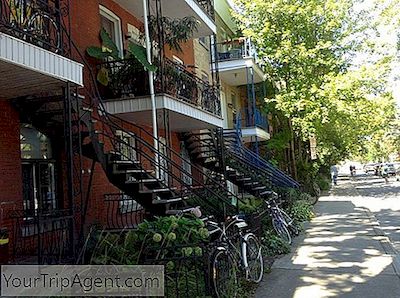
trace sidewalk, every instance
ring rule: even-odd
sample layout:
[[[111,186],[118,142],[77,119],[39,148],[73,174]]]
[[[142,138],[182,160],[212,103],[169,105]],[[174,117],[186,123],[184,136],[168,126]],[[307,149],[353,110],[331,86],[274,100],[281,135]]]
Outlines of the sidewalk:
[[[368,209],[355,206],[347,196],[354,190],[349,183],[345,183],[333,191],[331,195],[320,198],[316,206],[316,217],[306,227],[306,232],[302,235],[295,238],[291,253],[276,260],[272,267],[272,272],[266,275],[257,290],[255,297],[287,298],[291,297],[302,298],[332,297],[373,298],[380,297],[391,298],[400,297],[400,263],[391,244]]]

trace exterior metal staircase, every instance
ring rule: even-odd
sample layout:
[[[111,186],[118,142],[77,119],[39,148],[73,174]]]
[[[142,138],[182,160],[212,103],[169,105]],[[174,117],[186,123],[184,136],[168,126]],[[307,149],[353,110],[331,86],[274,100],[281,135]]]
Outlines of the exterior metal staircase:
[[[228,130],[224,131],[219,129],[214,130],[204,130],[195,132],[187,133],[182,136],[193,162],[222,174],[231,182],[244,191],[258,197],[268,196],[271,189],[275,189],[279,187],[291,187],[295,188],[299,187],[298,183],[286,174],[273,166],[254,153],[243,145],[237,132],[233,130]]]

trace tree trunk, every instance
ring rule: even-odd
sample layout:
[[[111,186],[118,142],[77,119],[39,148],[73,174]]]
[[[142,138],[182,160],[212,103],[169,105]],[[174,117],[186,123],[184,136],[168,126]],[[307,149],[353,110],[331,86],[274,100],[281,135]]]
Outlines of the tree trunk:
[[[290,150],[291,168],[292,175],[295,180],[297,180],[298,179],[295,154],[295,146],[294,133],[291,122],[291,121],[290,117],[288,120],[288,124],[291,135],[290,146],[289,150]]]

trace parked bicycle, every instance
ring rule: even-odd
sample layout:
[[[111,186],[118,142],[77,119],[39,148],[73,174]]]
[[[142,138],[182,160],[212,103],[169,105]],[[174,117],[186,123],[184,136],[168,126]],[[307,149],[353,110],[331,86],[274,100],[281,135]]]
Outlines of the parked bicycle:
[[[28,0],[10,0],[6,1],[0,1],[0,26],[3,26],[12,32],[12,34],[20,38],[31,42],[44,48],[51,49],[57,53],[61,48],[61,38],[59,22],[61,17],[59,12],[55,6],[51,5],[50,1],[36,0],[26,1]]]
[[[271,190],[268,196],[269,198],[265,200],[266,210],[261,213],[262,214],[268,213],[271,218],[273,227],[277,234],[290,245],[292,242],[292,235],[299,235],[299,230],[296,224],[292,218],[283,210],[279,206],[277,202],[279,195]]]
[[[206,223],[211,235],[215,235],[220,244],[215,250],[211,259],[211,281],[216,297],[236,297],[238,286],[238,272],[242,270],[247,280],[257,283],[261,281],[264,269],[261,248],[258,238],[254,234],[247,231],[247,225],[245,221],[235,216],[224,223],[219,224],[210,220]]]

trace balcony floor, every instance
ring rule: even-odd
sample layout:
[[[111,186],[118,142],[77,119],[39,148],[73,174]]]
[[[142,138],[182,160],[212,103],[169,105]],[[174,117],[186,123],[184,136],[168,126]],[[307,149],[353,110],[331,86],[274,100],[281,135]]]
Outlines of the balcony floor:
[[[223,122],[222,118],[206,111],[200,109],[190,104],[174,98],[168,95],[157,95],[156,98],[158,128],[164,128],[162,117],[164,108],[169,111],[170,129],[177,132],[183,132],[198,129],[203,129],[223,126]],[[105,103],[106,109],[112,114],[117,114],[121,117],[129,121],[139,124],[148,125],[152,125],[152,110],[150,97],[141,97],[137,98],[132,98],[109,101]]]
[[[60,87],[65,86],[66,82],[70,82],[76,85],[83,85],[83,65],[67,58],[22,40],[0,32],[0,83],[1,97],[12,98],[39,94],[49,96],[61,92]]]
[[[257,140],[258,141],[265,141],[270,139],[270,134],[265,130],[259,127],[242,127],[242,138],[245,143],[254,142]]]

